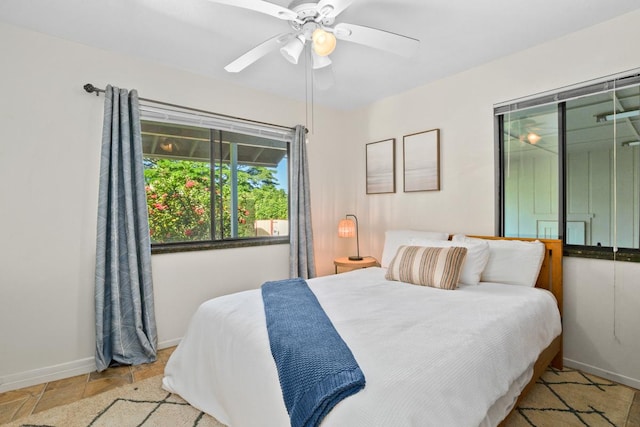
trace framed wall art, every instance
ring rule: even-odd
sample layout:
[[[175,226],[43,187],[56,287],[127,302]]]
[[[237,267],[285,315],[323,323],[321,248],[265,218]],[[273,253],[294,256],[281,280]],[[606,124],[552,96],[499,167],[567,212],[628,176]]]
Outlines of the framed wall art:
[[[435,191],[440,190],[439,129],[434,129],[426,131],[404,136],[403,143],[404,192],[427,191]]]
[[[366,144],[366,194],[395,193],[395,138],[385,140]]]

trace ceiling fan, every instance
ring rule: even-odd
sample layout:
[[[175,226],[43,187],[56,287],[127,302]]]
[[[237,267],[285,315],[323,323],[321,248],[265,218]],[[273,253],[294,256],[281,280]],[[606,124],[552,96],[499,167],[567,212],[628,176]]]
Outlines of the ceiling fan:
[[[239,57],[224,67],[227,72],[239,72],[274,50],[279,49],[284,58],[296,65],[307,42],[311,47],[313,68],[316,72],[321,69],[329,69],[331,62],[329,56],[335,48],[337,39],[369,46],[403,56],[410,57],[418,48],[420,40],[374,28],[346,23],[335,23],[336,17],[352,4],[353,0],[293,0],[287,8],[262,0],[208,0],[215,3],[239,7],[259,12],[289,22],[292,31],[277,35],[265,41]]]

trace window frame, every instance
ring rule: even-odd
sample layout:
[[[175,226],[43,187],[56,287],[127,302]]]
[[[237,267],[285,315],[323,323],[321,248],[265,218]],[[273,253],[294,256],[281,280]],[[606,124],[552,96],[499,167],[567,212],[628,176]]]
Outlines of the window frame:
[[[216,132],[231,132],[244,135],[270,137],[286,142],[286,157],[290,157],[291,144],[294,134],[294,128],[276,125],[212,113],[207,111],[156,102],[140,103],[140,120],[149,122],[170,123],[178,125],[194,126],[209,130],[212,135]],[[222,249],[290,244],[290,228],[288,234],[283,236],[238,237],[215,239],[214,228],[215,218],[214,203],[218,202],[212,196],[209,201],[212,205],[211,216],[211,240],[157,243],[151,243],[151,253],[155,254]],[[288,220],[290,216],[290,198],[292,185],[290,177],[290,162],[287,161],[287,180]],[[210,139],[212,146],[210,162],[213,167],[215,161],[213,145],[217,142]],[[214,175],[212,166],[211,178]]]
[[[529,97],[494,105],[494,144],[495,150],[494,157],[496,166],[495,171],[495,223],[496,235],[505,236],[505,187],[504,179],[505,175],[504,166],[505,155],[504,144],[504,118],[507,113],[539,106],[553,104],[557,105],[558,112],[558,239],[562,240],[564,256],[631,262],[640,262],[640,248],[618,248],[615,252],[613,247],[567,244],[565,239],[567,223],[566,202],[566,193],[567,177],[565,176],[567,155],[566,148],[566,102],[573,99],[622,89],[640,85],[640,68],[627,72]]]

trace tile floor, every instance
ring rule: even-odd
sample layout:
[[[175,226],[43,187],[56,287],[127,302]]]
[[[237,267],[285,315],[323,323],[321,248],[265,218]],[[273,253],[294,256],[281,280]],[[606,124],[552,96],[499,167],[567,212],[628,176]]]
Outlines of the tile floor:
[[[162,374],[167,361],[175,347],[158,350],[158,360],[153,363],[136,366],[126,366],[109,368],[101,373],[95,372],[16,390],[0,393],[0,424],[7,423],[20,418],[58,406],[70,403],[86,397],[90,397],[109,390],[154,376]]]

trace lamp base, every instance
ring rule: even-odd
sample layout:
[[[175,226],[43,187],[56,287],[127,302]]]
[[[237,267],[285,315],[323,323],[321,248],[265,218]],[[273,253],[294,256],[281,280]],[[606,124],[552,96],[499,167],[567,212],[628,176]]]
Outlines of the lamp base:
[[[352,261],[358,261],[363,260],[363,257],[359,256],[349,256],[348,259]]]

